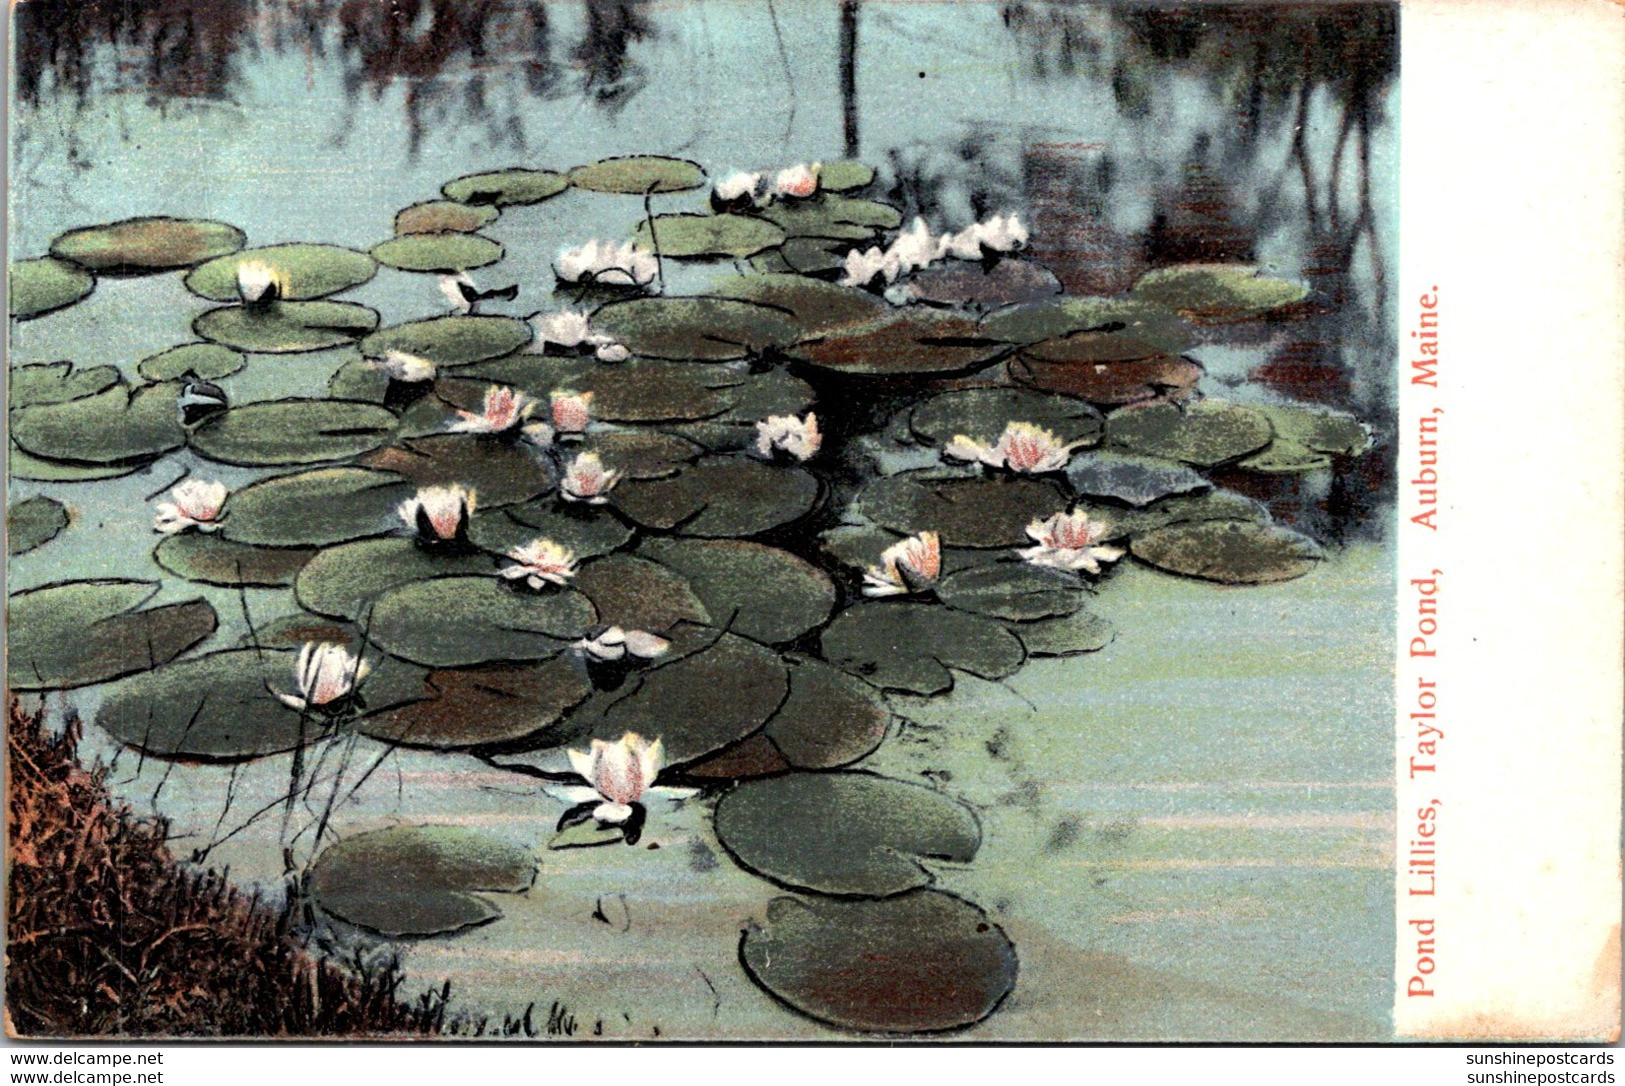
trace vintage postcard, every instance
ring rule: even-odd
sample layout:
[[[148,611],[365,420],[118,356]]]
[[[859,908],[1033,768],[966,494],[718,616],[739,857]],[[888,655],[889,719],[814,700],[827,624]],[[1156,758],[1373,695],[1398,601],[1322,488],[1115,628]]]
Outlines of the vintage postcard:
[[[577,1042],[1322,1042],[1610,1040],[1619,1030],[1620,510],[1621,8],[1576,4],[903,2],[896,0],[21,0],[10,9],[6,1029],[14,1039],[499,1039]],[[1549,200],[1490,200],[1557,158],[1573,164]]]

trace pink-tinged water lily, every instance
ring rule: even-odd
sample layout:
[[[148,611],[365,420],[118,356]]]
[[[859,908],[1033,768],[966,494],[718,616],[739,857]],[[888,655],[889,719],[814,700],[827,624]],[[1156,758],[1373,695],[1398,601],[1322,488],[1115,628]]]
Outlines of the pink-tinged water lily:
[[[591,391],[580,393],[565,389],[551,391],[550,397],[551,404],[550,411],[551,423],[556,436],[572,436],[584,433],[590,422],[590,406],[593,395]]]
[[[935,532],[925,531],[909,537],[887,548],[882,552],[880,565],[869,568],[866,572],[862,591],[866,596],[877,597],[926,593],[933,589],[941,573],[941,553],[939,535]]]
[[[338,707],[370,672],[370,664],[354,655],[340,644],[308,642],[303,646],[295,668],[299,695],[277,694],[278,700],[296,710],[329,711]]]
[[[437,373],[436,364],[431,360],[396,350],[388,350],[382,358],[363,358],[363,363],[370,368],[384,373],[393,380],[408,383],[419,383],[433,380]]]
[[[577,641],[571,646],[598,661],[609,662],[618,661],[629,655],[639,659],[654,659],[666,653],[672,645],[668,639],[647,631],[628,630],[612,625],[595,634]]]
[[[566,501],[597,505],[608,502],[607,494],[621,478],[621,471],[606,469],[596,452],[583,452],[570,463],[560,484],[560,496]]]
[[[449,432],[489,434],[506,433],[524,422],[534,409],[535,403],[525,394],[506,387],[492,386],[486,390],[481,413],[474,413],[458,410],[461,419],[450,426]]]
[[[501,569],[500,576],[509,580],[524,579],[531,589],[540,589],[545,582],[564,587],[576,573],[578,562],[574,551],[546,538],[538,538],[527,544],[509,551],[507,557],[517,564]]]
[[[239,296],[245,304],[267,303],[285,296],[287,288],[287,278],[285,273],[260,260],[243,260],[237,265],[236,280]]]
[[[1097,545],[1107,532],[1106,526],[1089,520],[1084,511],[1056,513],[1042,521],[1035,519],[1025,531],[1038,545],[1017,551],[1026,561],[1044,567],[1100,574],[1100,563],[1117,561],[1126,553],[1123,548]]]
[[[403,521],[416,529],[420,540],[431,543],[459,541],[466,537],[468,519],[476,503],[477,493],[458,484],[447,487],[435,486],[420,488],[415,496],[402,503],[396,511]]]
[[[186,479],[175,485],[170,492],[171,501],[157,503],[158,513],[154,521],[154,529],[165,534],[176,534],[191,527],[203,532],[214,532],[220,528],[220,513],[229,492],[224,484],[196,479]]]
[[[650,251],[630,242],[618,245],[614,242],[594,239],[581,246],[561,251],[553,266],[557,277],[564,282],[588,281],[613,285],[646,286],[658,276],[658,261]]]
[[[776,450],[782,450],[797,460],[806,461],[816,454],[821,446],[822,436],[819,430],[816,414],[810,412],[800,419],[794,416],[772,416],[757,423],[757,450],[760,455],[771,458]]]
[[[1025,474],[1038,474],[1059,471],[1066,466],[1076,445],[1067,445],[1051,432],[1032,423],[1010,422],[996,443],[990,446],[964,435],[957,435],[943,448],[943,455],[951,459],[982,463],[988,466]]]
[[[651,798],[684,799],[696,795],[697,789],[656,786],[655,782],[663,765],[663,751],[660,739],[649,742],[636,733],[626,733],[619,741],[612,743],[597,739],[592,740],[589,751],[566,750],[573,771],[588,783],[588,787],[568,786],[560,790],[567,801],[581,804],[596,803],[590,813],[592,818],[603,824],[624,824],[635,815],[634,807]]]
[[[783,169],[777,173],[774,183],[774,193],[780,196],[795,198],[805,198],[813,196],[818,187],[818,175],[821,169],[821,163],[810,164],[802,163]]]

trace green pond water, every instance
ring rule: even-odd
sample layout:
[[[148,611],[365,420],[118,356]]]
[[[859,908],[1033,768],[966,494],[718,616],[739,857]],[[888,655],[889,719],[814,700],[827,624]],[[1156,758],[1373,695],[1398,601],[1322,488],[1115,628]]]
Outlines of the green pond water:
[[[1098,653],[1031,660],[1002,683],[957,674],[949,695],[889,698],[901,721],[862,768],[938,788],[976,811],[983,843],[971,862],[926,861],[939,887],[980,905],[1009,936],[1021,963],[1013,991],[966,1039],[1386,1039],[1392,980],[1391,637],[1394,577],[1386,464],[1393,368],[1387,323],[1393,252],[1396,88],[1378,63],[1350,88],[1296,23],[1188,29],[1200,45],[1180,55],[1146,45],[1146,25],[1104,7],[871,4],[856,8],[855,155],[880,170],[873,196],[953,230],[997,210],[1019,210],[1034,228],[1032,250],[1075,293],[1121,294],[1148,266],[1242,260],[1310,286],[1319,305],[1303,320],[1215,328],[1191,354],[1206,366],[1203,393],[1244,403],[1327,403],[1368,420],[1378,445],[1335,483],[1323,472],[1259,490],[1277,517],[1327,544],[1327,559],[1298,580],[1234,587],[1171,576],[1126,558],[1088,603],[1116,632]],[[164,18],[161,4],[69,69],[48,68],[12,113],[11,260],[39,256],[63,229],[153,213],[214,218],[242,228],[250,246],[313,240],[364,249],[390,236],[393,214],[462,174],[520,164],[561,170],[616,153],[668,153],[701,162],[713,176],[845,154],[840,8],[832,5],[546,5],[545,35],[524,5],[497,6],[475,49],[427,4],[390,55],[447,36],[432,71],[360,60],[377,26],[344,26],[336,6],[307,4],[294,19],[272,5],[224,5],[211,47],[226,58],[186,94],[127,58]],[[493,1017],[563,1007],[578,1037],[829,1040],[852,1036],[794,1013],[755,985],[739,966],[739,935],[784,891],[736,866],[712,830],[713,795],[654,810],[639,846],[547,851],[562,806],[528,778],[465,754],[393,749],[366,738],[311,748],[318,787],[285,819],[290,754],[230,766],[171,763],[121,747],[91,723],[82,752],[115,764],[109,779],[121,799],[170,819],[179,855],[203,848],[238,881],[280,893],[285,846],[303,863],[331,788],[339,789],[330,827],[341,836],[400,822],[467,826],[537,854],[539,878],[526,893],[490,895],[503,918],[452,936],[399,942],[410,993],[452,981],[453,1010]],[[43,493],[65,504],[71,523],[55,540],[7,562],[9,592],[70,578],[132,577],[162,581],[156,602],[208,598],[221,622],[203,649],[225,648],[297,609],[286,590],[189,584],[154,563],[153,500],[184,472],[238,488],[273,471],[215,464],[185,449],[121,479],[71,484],[10,480],[8,504]],[[116,365],[133,384],[137,361],[192,338],[191,321],[210,306],[170,274],[103,278],[82,303],[11,327],[11,365],[57,360]],[[512,207],[480,232],[504,245],[504,260],[474,274],[484,287],[518,283],[519,297],[481,310],[521,315],[558,306],[550,264],[560,248],[594,237],[628,239],[644,214],[639,198],[569,190],[534,207]],[[250,356],[246,369],[221,381],[233,404],[323,394],[349,349]],[[384,325],[445,313],[436,277],[386,269],[341,297],[377,309]],[[667,293],[699,293],[743,267],[665,263]],[[102,687],[46,696],[95,720]],[[1271,76],[1232,67],[1226,42],[1255,45]],[[702,209],[705,189],[653,199],[656,213]],[[858,405],[818,402],[821,416]]]

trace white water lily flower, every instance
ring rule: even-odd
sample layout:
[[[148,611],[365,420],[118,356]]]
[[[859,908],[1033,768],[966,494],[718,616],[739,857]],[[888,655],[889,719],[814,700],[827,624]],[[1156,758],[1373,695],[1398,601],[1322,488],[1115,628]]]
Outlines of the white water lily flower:
[[[594,636],[590,636],[573,643],[572,647],[600,661],[609,662],[620,660],[629,655],[641,659],[652,659],[667,653],[671,644],[668,639],[647,631],[626,630],[618,626],[609,626]]]
[[[607,494],[620,479],[622,472],[605,468],[597,453],[586,452],[580,454],[572,461],[560,483],[561,497],[566,501],[597,505],[608,502]]]
[[[981,259],[986,251],[997,253],[1009,253],[1022,248],[1028,241],[1028,231],[1013,212],[1007,216],[995,215],[985,222],[975,224],[955,234],[946,235],[942,240],[944,250],[947,254],[960,259],[971,260]]]
[[[287,274],[262,260],[243,260],[237,265],[236,278],[238,293],[244,303],[251,304],[274,301],[286,295],[287,289]]]
[[[950,459],[982,463],[992,467],[1025,474],[1038,474],[1057,471],[1066,466],[1076,445],[1067,445],[1051,432],[1034,424],[1025,422],[1010,422],[995,445],[990,446],[962,434],[956,436],[943,448],[943,455]]]
[[[454,315],[467,315],[472,311],[475,300],[468,295],[477,289],[475,282],[465,270],[453,275],[442,275],[439,280],[439,287],[443,295],[451,306]]]
[[[923,593],[932,590],[941,573],[941,555],[939,535],[935,532],[925,531],[900,541],[882,552],[880,565],[868,569],[865,574],[864,595],[874,597]]]
[[[594,239],[577,248],[562,250],[554,264],[556,276],[566,282],[594,281],[614,285],[646,286],[656,278],[659,270],[657,260],[649,250],[630,242],[618,245],[611,241],[601,241]]]
[[[529,423],[522,427],[521,436],[524,440],[538,446],[545,447],[552,444],[555,436],[553,428],[549,422],[535,421]]]
[[[932,235],[923,219],[917,216],[906,231],[900,232],[887,251],[901,275],[929,265],[943,256],[946,239]]]
[[[407,383],[418,383],[433,380],[437,373],[436,364],[431,360],[393,349],[387,351],[382,358],[363,358],[363,363],[370,368],[383,372],[394,380]]]
[[[476,503],[477,493],[458,484],[447,487],[435,486],[420,488],[415,496],[402,503],[396,511],[406,524],[415,528],[421,538],[428,542],[444,542],[460,539],[466,533],[467,521]]]
[[[741,171],[736,171],[716,183],[714,187],[714,193],[718,199],[727,202],[732,202],[747,198],[754,198],[762,180],[761,172],[748,173]]]
[[[508,432],[526,420],[534,409],[535,403],[525,394],[506,387],[492,386],[486,390],[481,413],[457,410],[461,418],[450,426],[448,432],[486,434],[498,434]]]
[[[527,544],[509,551],[507,556],[517,564],[500,570],[500,577],[511,580],[524,579],[531,589],[540,589],[545,582],[564,587],[575,574],[578,563],[575,552],[547,538],[538,538]]]
[[[1038,545],[1017,551],[1027,561],[1038,566],[1097,574],[1101,572],[1100,563],[1119,560],[1127,552],[1119,547],[1098,545],[1098,541],[1106,535],[1106,525],[1090,521],[1084,511],[1077,510],[1069,513],[1057,513],[1041,521],[1035,519],[1025,531]]]
[[[614,744],[594,738],[589,751],[566,750],[572,767],[590,787],[568,786],[560,790],[565,800],[576,803],[602,802],[592,811],[592,817],[602,824],[625,823],[634,813],[631,805],[651,798],[686,799],[698,793],[696,789],[654,785],[663,764],[663,751],[660,739],[649,742],[636,733],[627,733]]]
[[[803,162],[777,172],[774,183],[774,193],[780,196],[799,198],[811,197],[818,189],[818,175],[821,169],[821,163],[816,162],[809,165]]]
[[[319,711],[348,696],[370,672],[371,666],[339,644],[308,642],[303,646],[295,668],[299,695],[277,694],[278,700],[289,707],[302,712],[308,709]]]
[[[546,344],[552,343],[564,348],[575,348],[588,341],[591,334],[587,312],[567,309],[553,314],[537,314],[531,317],[529,322],[533,330],[534,338],[530,349],[534,352],[543,349]]]
[[[771,457],[775,450],[783,450],[797,460],[806,461],[818,452],[822,439],[815,413],[810,412],[802,418],[791,416],[772,416],[757,423],[757,452],[764,457]]]
[[[618,363],[625,362],[631,355],[629,348],[605,337],[604,341],[598,344],[595,353],[597,360],[604,363]]]
[[[202,532],[214,532],[220,528],[219,515],[229,492],[225,484],[197,479],[184,479],[170,490],[171,501],[157,503],[158,513],[154,520],[154,529],[165,534],[175,534],[192,527]]]
[[[861,251],[854,249],[844,257],[844,274],[840,282],[841,286],[866,287],[878,276],[888,283],[895,281],[901,270],[893,254],[876,247]]]
[[[566,389],[552,391],[550,395],[551,404],[550,408],[551,424],[556,436],[572,436],[584,433],[590,422],[590,404],[594,394],[590,391],[581,393]]]

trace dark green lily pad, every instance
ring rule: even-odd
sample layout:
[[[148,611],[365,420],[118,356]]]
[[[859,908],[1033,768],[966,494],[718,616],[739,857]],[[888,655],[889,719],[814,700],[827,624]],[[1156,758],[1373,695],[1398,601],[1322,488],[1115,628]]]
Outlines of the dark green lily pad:
[[[327,546],[405,528],[396,508],[417,491],[414,483],[392,473],[348,467],[335,467],[312,470],[260,480],[231,494],[222,512],[221,536],[244,544],[281,547]]]
[[[1306,474],[1330,469],[1334,462],[1329,454],[1314,450],[1294,440],[1278,437],[1265,448],[1235,463],[1233,468],[1243,471],[1268,475]]]
[[[316,552],[313,548],[277,548],[253,546],[222,538],[216,533],[187,532],[166,537],[155,548],[152,556],[160,567],[189,581],[224,586],[285,587],[294,583],[295,576]]]
[[[247,466],[301,465],[345,459],[379,447],[393,436],[397,422],[395,414],[377,405],[350,401],[290,399],[241,405],[206,420],[191,433],[190,444],[202,456],[224,463]]]
[[[810,384],[779,367],[763,372],[750,375],[729,393],[733,403],[717,421],[749,424],[751,437],[754,443],[756,422],[773,415],[800,415],[815,402],[817,394]]]
[[[918,300],[937,305],[960,306],[979,311],[1047,298],[1062,293],[1062,285],[1051,271],[1035,261],[1019,259],[1001,259],[989,268],[983,268],[979,263],[956,260],[930,266],[915,272],[908,278],[907,289]]]
[[[35,496],[10,505],[6,512],[6,521],[8,553],[13,556],[34,550],[53,539],[68,526],[69,520],[66,508],[59,502],[47,496]]]
[[[377,367],[369,364],[356,351],[338,368],[328,380],[327,393],[330,398],[360,402],[383,404],[388,396],[391,382],[387,374]]]
[[[478,173],[454,179],[442,186],[441,192],[448,200],[477,205],[513,206],[534,204],[558,194],[568,187],[569,180],[557,172],[516,167],[503,170]]]
[[[822,635],[822,654],[830,663],[883,689],[930,695],[951,690],[953,683],[950,667],[990,680],[1005,678],[1014,673],[1026,658],[1021,642],[997,621],[932,604],[889,601],[863,601],[840,613]]]
[[[1181,461],[1199,467],[1211,467],[1238,459],[1271,443],[1274,431],[1268,418],[1256,409],[1217,400],[1203,400],[1181,407],[1169,404],[1155,404],[1114,412],[1107,422],[1107,443],[1134,453]]]
[[[788,352],[791,357],[821,369],[847,375],[877,377],[944,376],[974,372],[993,363],[1008,350],[1007,345],[991,343],[981,338],[975,322],[940,310],[909,308],[894,311],[872,322],[798,344]]]
[[[966,569],[942,578],[936,594],[947,606],[963,611],[995,618],[1023,622],[1070,614],[1082,608],[1086,597],[1082,587],[1074,578],[1020,561],[1007,561]]]
[[[790,658],[790,696],[764,727],[762,734],[770,740],[791,766],[801,769],[829,769],[853,763],[877,749],[891,727],[892,714],[882,695],[875,688],[821,660],[810,658]]]
[[[1370,428],[1353,415],[1324,408],[1293,405],[1267,405],[1257,408],[1271,421],[1277,441],[1289,441],[1316,452],[1344,455],[1359,455],[1371,448],[1372,436]]]
[[[867,323],[889,313],[889,307],[884,300],[869,292],[792,274],[725,275],[710,290],[714,296],[743,300],[770,306],[788,313],[797,326],[800,338],[808,338]]]
[[[1022,642],[1029,656],[1038,657],[1068,656],[1097,651],[1111,642],[1115,635],[1115,630],[1110,622],[1087,610],[1080,609],[1068,615],[1014,624],[1010,628]]]
[[[597,453],[602,461],[620,471],[625,479],[656,479],[672,477],[696,460],[703,452],[697,445],[677,435],[646,429],[633,430],[605,430],[588,435],[579,448]]]
[[[662,257],[683,258],[743,258],[781,244],[787,236],[780,228],[759,218],[732,214],[676,213],[655,216],[640,223],[635,232],[633,241]]]
[[[755,303],[723,298],[689,297],[638,298],[603,306],[593,314],[593,328],[609,335],[639,356],[684,361],[724,361],[742,359],[794,341],[798,334],[796,323],[783,311]]]
[[[806,276],[831,275],[844,271],[845,263],[844,254],[850,243],[831,239],[814,237],[790,237],[777,251],[769,251],[751,259],[752,266],[758,271],[770,273],[789,273]]]
[[[138,610],[158,591],[157,582],[125,580],[82,580],[60,582],[10,595],[8,603],[7,682],[12,689],[22,691],[65,689],[98,683],[162,665],[214,632],[217,622],[213,608],[201,598]]]
[[[78,265],[51,256],[14,262],[9,267],[9,305],[11,317],[16,320],[26,320],[72,305],[90,294],[96,285],[94,276]]]
[[[1257,266],[1234,264],[1188,264],[1159,269],[1146,273],[1131,289],[1132,297],[1180,312],[1191,319],[1205,323],[1224,323],[1248,320],[1301,301],[1310,294],[1307,285],[1262,275]]]
[[[516,318],[496,315],[462,315],[427,319],[384,328],[363,339],[359,346],[364,356],[381,359],[392,349],[427,359],[442,367],[461,366],[496,358],[509,354],[530,342],[533,335],[527,323]]]
[[[980,908],[940,891],[925,889],[877,901],[801,900],[782,896],[767,905],[767,926],[747,928],[740,947],[740,958],[751,980],[796,1012],[838,1028],[868,1033],[909,1034],[950,1030],[973,1025],[992,1014],[1014,986],[1018,968],[1016,950],[1001,928]]]
[[[857,500],[857,510],[880,525],[906,535],[922,531],[936,531],[945,545],[984,548],[1025,545],[1028,541],[1025,530],[1032,521],[1065,509],[1068,503],[1062,489],[1045,479],[967,475],[929,469],[876,479],[863,489]]]
[[[725,538],[756,535],[798,520],[816,506],[822,493],[818,479],[805,469],[783,464],[771,464],[746,456],[705,456],[672,478],[623,481],[611,495],[616,508],[642,526],[689,536]]]
[[[59,235],[50,245],[50,254],[98,272],[116,273],[143,273],[190,266],[240,249],[246,241],[246,234],[227,224],[208,220],[184,219],[159,216],[134,218],[103,225],[74,229]]]
[[[1115,499],[1136,507],[1142,507],[1171,495],[1194,493],[1210,489],[1211,485],[1204,477],[1180,462],[1156,457],[1147,457],[1102,450],[1075,457],[1066,470],[1067,479],[1076,493],[1083,496]]]
[[[263,306],[226,306],[206,311],[193,321],[192,329],[199,337],[246,353],[300,353],[350,344],[377,327],[380,315],[375,311],[359,304],[327,301],[271,302]]]
[[[723,796],[716,808],[715,827],[719,841],[743,867],[785,888],[842,896],[885,897],[932,884],[934,878],[918,859],[931,858],[967,863],[974,858],[982,837],[974,812],[935,789],[864,772],[797,773],[740,784]]]
[[[573,587],[587,597],[596,609],[599,623],[619,626],[625,629],[664,633],[679,622],[705,624],[711,622],[711,616],[684,576],[659,563],[625,554],[610,554],[582,564],[572,582]]]
[[[954,390],[936,395],[911,409],[908,425],[915,436],[928,445],[942,447],[959,434],[987,444],[993,444],[1011,421],[1029,422],[1050,431],[1068,445],[1097,442],[1105,427],[1100,412],[1082,400],[1019,388],[1003,387]]]
[[[623,423],[677,422],[716,417],[726,410],[731,398],[727,393],[744,379],[724,367],[698,366],[642,358],[611,366],[599,366],[590,359],[546,357],[529,353],[471,367],[454,378],[440,382],[442,390],[455,387],[452,382],[467,382],[471,394],[479,381],[512,387],[547,403],[553,390],[566,389],[594,394],[590,409],[594,420]]]
[[[372,452],[358,460],[359,466],[394,472],[412,480],[420,486],[461,485],[476,492],[479,504],[488,508],[530,500],[552,490],[551,474],[538,453],[520,442],[470,434],[440,434],[407,440]]]
[[[495,576],[450,576],[404,585],[381,594],[372,611],[371,639],[393,655],[433,668],[464,667],[492,662],[542,660],[553,656],[584,635],[596,616],[587,597],[571,589],[536,592],[516,590]]]
[[[211,343],[189,343],[172,348],[146,358],[137,365],[137,373],[147,380],[157,382],[175,380],[190,374],[207,381],[217,380],[231,375],[243,369],[246,363],[244,356],[236,351]]]
[[[122,382],[119,370],[113,366],[76,367],[67,361],[16,366],[10,369],[8,403],[10,411],[26,407],[64,403],[105,392]]]
[[[361,631],[352,624],[301,613],[292,613],[263,622],[256,620],[253,630],[239,638],[235,648],[301,648],[309,642],[340,644],[353,653],[360,647]]]
[[[176,404],[180,386],[165,383],[131,390],[119,384],[97,394],[60,403],[42,404],[13,411],[10,417],[11,438],[22,450],[47,459],[96,464],[147,460],[180,447],[186,440]]]
[[[303,565],[294,581],[295,597],[301,607],[318,614],[347,619],[359,619],[374,599],[385,592],[401,586],[445,576],[494,576],[498,567],[489,554],[449,554],[420,547],[413,538],[397,536],[353,541],[324,549]]]
[[[993,340],[1022,345],[1046,345],[1036,351],[1041,358],[1088,363],[1140,359],[1183,353],[1196,342],[1191,329],[1166,308],[1126,298],[1070,297],[1004,307],[987,314],[981,321],[982,334]]]
[[[476,893],[522,893],[535,883],[536,862],[529,852],[464,827],[427,825],[390,827],[348,837],[321,852],[312,867],[308,886],[313,899],[323,910],[351,924],[391,938],[449,934],[500,918],[501,909]]]
[[[474,233],[497,220],[500,213],[495,206],[463,203],[451,200],[437,200],[413,204],[397,212],[393,226],[396,235],[453,232]]]
[[[680,192],[703,187],[707,176],[698,164],[670,157],[641,155],[608,158],[569,170],[569,183],[578,188],[594,192],[641,195]]]
[[[789,552],[742,540],[717,540],[650,538],[641,541],[638,553],[682,574],[714,621],[743,636],[769,645],[791,641],[828,620],[837,600],[834,584],[823,571]]]
[[[371,257],[381,264],[400,270],[414,272],[454,272],[483,267],[500,261],[505,253],[500,243],[478,234],[452,231],[399,235],[377,244],[369,250]]]
[[[364,716],[356,725],[364,734],[380,740],[410,747],[446,750],[506,744],[532,739],[550,729],[594,691],[584,665],[568,653],[537,664],[500,664],[468,669],[432,671],[425,680],[425,698]]]
[[[150,460],[111,465],[78,464],[35,457],[12,443],[8,449],[8,465],[11,478],[48,482],[83,482],[115,478],[143,470],[151,464]]]
[[[1189,396],[1205,372],[1198,363],[1178,356],[1167,355],[1147,359],[1096,363],[1048,362],[1024,356],[1011,361],[1008,372],[1016,382],[1030,387],[1069,394],[1101,406],[1114,406],[1161,399],[1183,399]]]
[[[377,264],[368,254],[329,244],[291,243],[248,249],[201,264],[185,275],[184,284],[193,293],[213,301],[234,302],[239,300],[238,269],[244,263],[259,262],[267,265],[280,275],[280,297],[289,300],[310,300],[341,292],[369,281],[375,275]]]
[[[1167,571],[1227,584],[1259,584],[1294,579],[1311,571],[1324,557],[1324,552],[1313,540],[1289,529],[1248,521],[1209,521],[1173,525],[1132,537],[1131,550],[1136,558]]]
[[[489,511],[476,511],[470,522],[470,539],[479,547],[499,557],[538,538],[546,538],[570,549],[581,559],[609,553],[627,543],[636,532],[606,507],[574,505],[549,497]]]
[[[1269,522],[1269,513],[1259,502],[1232,491],[1214,489],[1193,494],[1177,495],[1158,500],[1141,509],[1084,502],[1076,503],[1076,507],[1087,513],[1090,519],[1102,525],[1106,534],[1101,538],[1111,540],[1147,533],[1173,524],[1215,520]]]
[[[842,160],[823,164],[818,175],[818,184],[821,191],[832,193],[839,193],[853,191],[867,186],[874,180],[875,172],[872,167],[855,160]]]
[[[810,237],[848,241],[867,241],[880,231],[894,229],[901,225],[901,215],[895,207],[875,201],[830,194],[825,194],[812,199],[792,202],[778,201],[759,212],[761,216],[779,227],[788,237]]]

